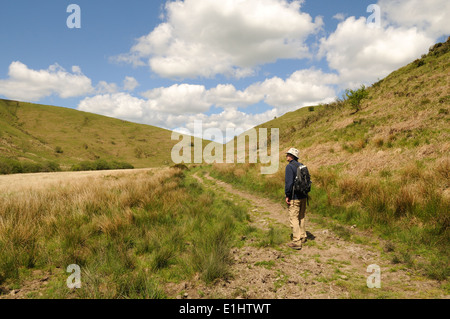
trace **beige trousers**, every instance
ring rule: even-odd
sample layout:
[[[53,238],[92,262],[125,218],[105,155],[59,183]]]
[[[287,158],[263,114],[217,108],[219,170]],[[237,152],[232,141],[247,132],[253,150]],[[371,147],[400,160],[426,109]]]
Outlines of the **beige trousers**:
[[[305,219],[306,207],[307,199],[302,199],[300,200],[291,200],[288,210],[289,212],[289,218],[290,226],[292,230],[293,238],[293,242],[296,243],[300,242],[302,239],[307,237],[305,226]]]

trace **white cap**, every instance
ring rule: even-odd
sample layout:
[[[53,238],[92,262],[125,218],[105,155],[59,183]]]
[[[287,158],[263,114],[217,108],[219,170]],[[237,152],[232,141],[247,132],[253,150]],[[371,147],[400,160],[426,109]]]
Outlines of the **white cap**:
[[[288,152],[285,154],[289,154],[295,156],[297,158],[299,158],[299,150],[294,148],[290,148]]]

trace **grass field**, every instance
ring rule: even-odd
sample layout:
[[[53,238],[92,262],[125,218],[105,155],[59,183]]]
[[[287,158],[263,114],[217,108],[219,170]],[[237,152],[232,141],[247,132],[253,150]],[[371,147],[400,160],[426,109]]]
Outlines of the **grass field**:
[[[8,288],[21,287],[33,278],[33,273],[38,270],[49,275],[51,279],[43,298],[166,298],[165,291],[160,287],[167,281],[174,281],[191,278],[196,273],[206,283],[228,276],[229,250],[236,237],[236,229],[247,220],[246,211],[239,205],[217,197],[200,187],[196,181],[178,168],[148,170],[42,174],[33,175],[3,176],[0,180],[1,195],[0,208],[0,285]],[[66,280],[70,275],[64,271],[71,264],[79,265],[82,271],[83,288],[73,290],[67,289]],[[15,184],[13,188],[8,188],[8,183]],[[31,293],[28,297],[38,297]]]

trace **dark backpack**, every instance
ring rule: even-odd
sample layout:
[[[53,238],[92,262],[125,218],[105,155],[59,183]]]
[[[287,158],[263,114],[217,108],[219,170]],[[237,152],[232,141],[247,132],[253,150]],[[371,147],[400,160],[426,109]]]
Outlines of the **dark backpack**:
[[[302,196],[303,197],[309,198],[309,195],[308,195],[311,190],[311,186],[312,182],[311,181],[309,172],[306,166],[298,162],[299,166],[297,168],[297,173],[295,178],[294,181],[293,191],[298,195]]]

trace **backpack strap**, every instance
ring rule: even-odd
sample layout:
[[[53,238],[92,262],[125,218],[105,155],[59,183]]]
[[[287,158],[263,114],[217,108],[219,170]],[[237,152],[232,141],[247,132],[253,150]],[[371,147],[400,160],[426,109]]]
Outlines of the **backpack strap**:
[[[297,169],[300,165],[301,164],[295,161],[291,161],[290,164],[292,163],[296,168],[294,169],[295,175],[296,177],[294,178],[292,190],[292,201],[293,199],[295,194],[294,189],[295,191],[295,178],[297,178]]]

